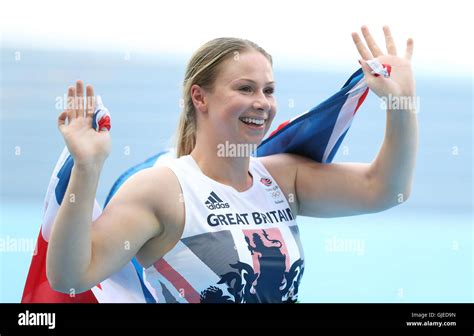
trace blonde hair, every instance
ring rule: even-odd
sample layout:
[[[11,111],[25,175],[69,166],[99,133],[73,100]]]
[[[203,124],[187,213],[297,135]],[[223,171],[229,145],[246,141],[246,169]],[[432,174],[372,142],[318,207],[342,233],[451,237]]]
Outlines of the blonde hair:
[[[220,65],[226,60],[232,56],[235,58],[239,57],[239,53],[254,50],[259,52],[265,56],[272,66],[272,57],[262,48],[255,43],[245,39],[235,38],[216,38],[206,43],[195,52],[188,63],[183,84],[183,108],[180,115],[176,136],[176,153],[178,158],[184,155],[189,155],[194,148],[196,143],[196,137],[197,121],[195,108],[191,96],[191,87],[195,84],[207,90],[211,90],[218,73]]]

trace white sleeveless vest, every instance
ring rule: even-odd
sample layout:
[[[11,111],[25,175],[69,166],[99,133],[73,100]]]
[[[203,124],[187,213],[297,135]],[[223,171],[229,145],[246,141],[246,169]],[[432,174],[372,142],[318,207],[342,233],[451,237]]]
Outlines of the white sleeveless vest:
[[[187,155],[166,164],[176,175],[182,188],[185,211],[185,225],[183,234],[178,244],[162,258],[144,271],[144,282],[158,303],[218,303],[295,302],[298,297],[298,289],[304,269],[304,257],[296,221],[287,201],[276,182],[257,158],[251,157],[249,170],[253,178],[252,187],[242,193],[229,186],[219,183],[203,174],[192,157]]]

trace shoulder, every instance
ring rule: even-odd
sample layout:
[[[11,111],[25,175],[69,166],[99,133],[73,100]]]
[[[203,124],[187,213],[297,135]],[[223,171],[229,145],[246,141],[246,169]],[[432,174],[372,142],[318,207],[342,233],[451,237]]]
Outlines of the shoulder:
[[[299,155],[288,153],[281,153],[257,158],[264,166],[275,178],[278,177],[284,182],[290,182],[295,183],[294,179],[296,178],[297,168],[303,164],[308,163],[306,164],[314,163],[314,161],[310,159],[303,157]]]
[[[176,217],[172,210],[179,210],[179,206],[181,199],[181,190],[179,182],[176,176],[170,168],[162,165],[144,169],[136,173],[127,179],[119,189],[113,199],[128,203],[139,204],[153,212],[161,224],[173,222],[173,218]]]
[[[284,180],[289,180],[295,183],[296,176],[298,172],[298,169],[308,166],[320,168],[323,167],[328,167],[328,165],[312,160],[312,159],[295,154],[287,153],[281,153],[279,154],[271,155],[263,157],[258,158],[259,160],[272,175],[274,174],[278,176],[284,175],[280,177]]]
[[[136,173],[127,179],[119,189],[118,193],[126,194],[130,197],[135,197],[146,203],[153,200],[159,193],[166,192],[172,193],[179,188],[179,182],[171,169],[165,166],[157,166],[155,167],[146,168]]]
[[[296,154],[286,153],[279,153],[281,154],[276,154],[262,157],[258,157],[259,161],[264,164],[265,168],[270,169],[285,169],[284,165],[290,165],[290,167],[285,167],[288,169],[295,169],[297,164],[308,162],[313,162],[312,160],[302,156]]]
[[[145,169],[136,174],[136,178],[134,183],[137,187],[137,190],[141,189],[145,191],[144,196],[145,194],[159,220],[163,223],[175,222],[177,215],[175,211],[180,209],[183,205],[182,198],[182,190],[178,179],[172,169],[164,165],[161,165]]]

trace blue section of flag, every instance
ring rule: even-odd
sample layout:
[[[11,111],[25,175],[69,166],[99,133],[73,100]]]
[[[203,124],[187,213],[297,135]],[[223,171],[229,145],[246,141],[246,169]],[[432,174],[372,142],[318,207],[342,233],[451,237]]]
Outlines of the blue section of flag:
[[[112,197],[118,189],[129,177],[133,175],[137,172],[143,169],[147,168],[152,167],[160,156],[169,152],[168,150],[159,153],[149,158],[143,162],[130,168],[121,175],[116,181],[112,187],[106,199],[104,205],[104,209],[109,202]]]
[[[135,268],[137,274],[139,278],[141,287],[143,292],[146,303],[156,303],[156,301],[146,286],[143,279],[143,268],[136,259],[135,256],[132,260],[132,263]]]
[[[347,131],[343,132],[342,134],[336,135],[338,139],[327,158],[324,160],[324,154],[327,148],[341,110],[345,103],[348,97],[348,92],[363,79],[363,71],[360,69],[355,72],[338,92],[323,102],[284,126],[261,143],[257,149],[257,156],[266,156],[281,153],[292,153],[307,157],[319,162],[331,162]]]
[[[57,185],[55,189],[55,193],[56,201],[58,205],[61,205],[66,190],[68,185],[73,165],[74,165],[74,161],[71,155],[69,155],[62,166],[57,175],[57,177],[59,180]]]

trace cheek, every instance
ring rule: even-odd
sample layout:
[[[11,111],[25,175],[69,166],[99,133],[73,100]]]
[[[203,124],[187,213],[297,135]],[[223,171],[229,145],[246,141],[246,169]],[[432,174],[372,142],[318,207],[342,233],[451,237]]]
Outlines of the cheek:
[[[234,132],[239,126],[240,121],[238,119],[242,114],[246,110],[244,105],[237,99],[234,97],[225,97],[218,102],[214,106],[211,113],[213,114],[210,121],[212,125],[213,129],[224,134],[229,134]]]
[[[277,105],[275,101],[272,105],[272,107],[269,114],[270,121],[274,121],[273,120],[275,117],[277,113]]]
[[[223,101],[221,106],[222,110],[226,117],[227,118],[231,119],[232,118],[236,118],[240,117],[240,115],[248,109],[249,103],[248,101],[247,101],[243,98],[237,95],[235,96],[231,96],[227,97],[227,99]]]
[[[269,119],[266,126],[265,133],[266,133],[272,129],[272,127],[273,121],[275,117],[277,112],[276,105],[275,106],[274,105],[269,113]]]

